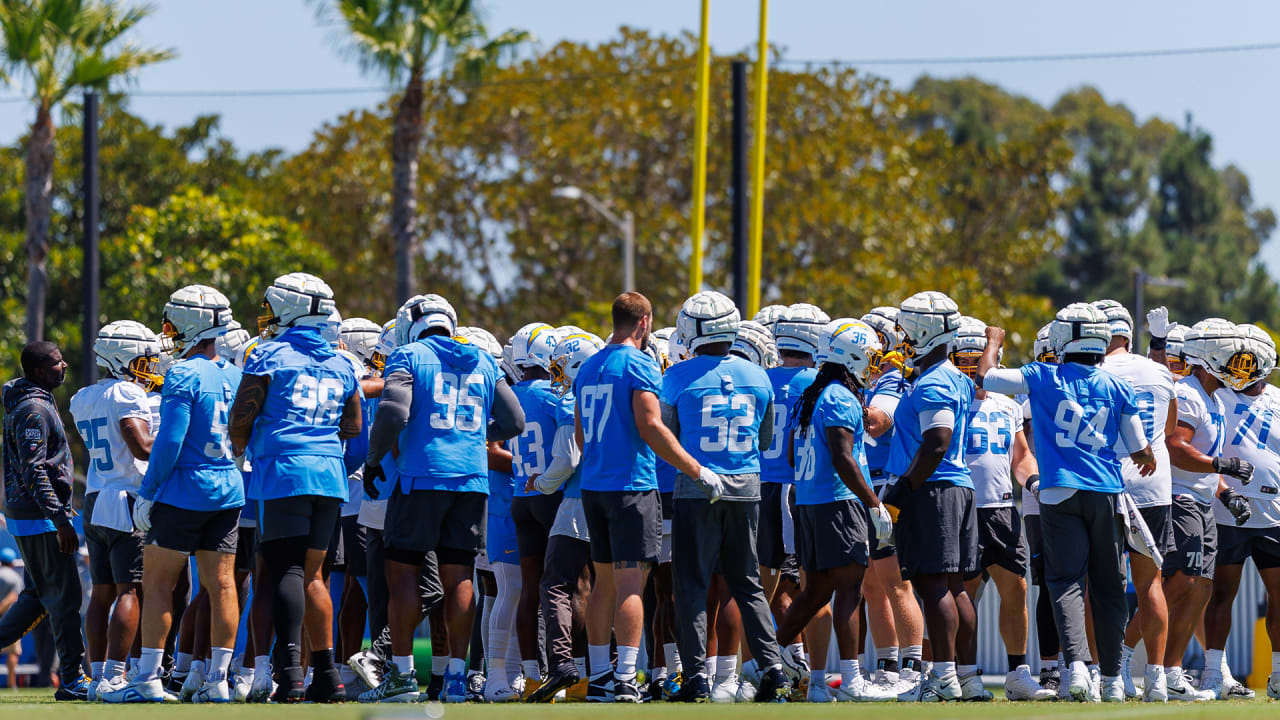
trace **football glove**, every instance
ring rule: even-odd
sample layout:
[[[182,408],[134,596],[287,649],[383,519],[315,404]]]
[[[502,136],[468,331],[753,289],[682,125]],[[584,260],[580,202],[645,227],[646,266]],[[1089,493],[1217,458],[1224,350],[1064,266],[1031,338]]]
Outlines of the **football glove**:
[[[153,502],[137,496],[133,508],[132,517],[135,528],[142,533],[146,533],[150,531],[152,525],[150,515],[152,510]]]
[[[911,484],[905,479],[897,476],[891,478],[884,488],[881,495],[881,503],[890,515],[892,522],[897,523],[900,517],[901,510],[906,507],[909,502],[912,492]]]
[[[1168,309],[1164,306],[1160,306],[1147,312],[1146,316],[1147,328],[1152,337],[1158,339],[1165,339],[1170,331],[1176,324],[1169,321],[1169,316]]]
[[[363,474],[363,486],[365,497],[371,500],[377,500],[380,494],[377,484],[381,481],[385,480],[385,472],[380,463],[371,467],[367,462]]]
[[[1242,484],[1247,485],[1251,481],[1254,470],[1253,464],[1238,458],[1215,457],[1212,462],[1215,471],[1221,474],[1229,476],[1240,480]]]
[[[893,531],[893,517],[883,503],[870,509],[870,517],[873,527],[876,541],[879,543],[885,542],[891,538]]]
[[[707,491],[709,495],[711,504],[718,501],[722,498],[724,491],[724,480],[716,473],[705,466],[700,469],[698,480]]]
[[[1229,488],[1226,488],[1217,496],[1231,514],[1235,520],[1237,526],[1241,526],[1249,520],[1251,516],[1251,509],[1247,499],[1243,496]]]

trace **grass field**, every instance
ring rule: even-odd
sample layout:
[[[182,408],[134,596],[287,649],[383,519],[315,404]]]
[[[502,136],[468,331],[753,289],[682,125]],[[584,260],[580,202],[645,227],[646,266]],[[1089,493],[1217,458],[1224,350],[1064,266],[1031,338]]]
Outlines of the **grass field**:
[[[665,720],[775,720],[783,708],[776,705],[705,705],[653,704],[637,706],[563,705],[477,705],[445,706],[437,704],[396,706],[392,705],[287,706],[237,705],[230,707],[206,707],[187,705],[139,705],[117,706],[77,703],[54,703],[51,691],[0,692],[0,719],[30,720],[69,720],[76,717],[98,720],[192,720],[221,717],[242,720],[316,719],[321,720],[357,720],[384,718],[388,720],[439,720],[446,717],[462,720],[516,719],[523,720],[598,720],[600,713],[623,718],[661,718]],[[1266,700],[1188,705],[1172,704],[1161,706],[1127,703],[1123,706],[1062,703],[1018,704],[1001,701],[991,703],[932,706],[885,704],[852,706],[791,704],[784,711],[805,718],[846,718],[855,713],[873,714],[877,718],[952,718],[1032,720],[1086,714],[1099,718],[1231,718],[1235,720],[1276,717],[1279,707]]]

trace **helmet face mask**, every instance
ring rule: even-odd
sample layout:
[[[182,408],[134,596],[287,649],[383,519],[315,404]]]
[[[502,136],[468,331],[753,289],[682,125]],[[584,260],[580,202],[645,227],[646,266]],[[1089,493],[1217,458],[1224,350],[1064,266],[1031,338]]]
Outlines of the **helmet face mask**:
[[[259,333],[265,338],[272,338],[283,328],[302,326],[323,327],[327,324],[341,324],[340,316],[334,321],[336,310],[333,291],[328,284],[318,277],[308,273],[294,272],[277,277],[264,293],[262,306],[265,312],[258,319]]]
[[[568,395],[572,390],[578,371],[584,362],[605,346],[604,342],[598,337],[590,333],[583,332],[563,338],[556,346],[552,354],[549,367],[552,384],[561,397]]]
[[[952,342],[949,351],[949,359],[955,367],[967,376],[976,381],[978,365],[986,346],[985,323],[973,317],[963,316],[956,337]]]
[[[1225,367],[1226,384],[1231,388],[1238,391],[1243,390],[1257,382],[1261,376],[1261,363],[1259,357],[1253,349],[1244,349],[1232,355]]]

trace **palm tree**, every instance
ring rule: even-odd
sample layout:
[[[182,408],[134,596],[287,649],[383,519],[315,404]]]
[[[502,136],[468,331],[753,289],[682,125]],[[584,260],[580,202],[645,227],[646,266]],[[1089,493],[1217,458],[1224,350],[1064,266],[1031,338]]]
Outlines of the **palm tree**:
[[[419,243],[416,195],[419,156],[423,135],[423,115],[429,62],[439,54],[442,86],[450,82],[475,83],[532,37],[528,32],[511,29],[490,38],[477,3],[472,0],[320,0],[321,18],[334,17],[346,26],[350,48],[365,72],[376,73],[404,88],[396,109],[392,134],[393,188],[391,223],[395,246],[397,302],[403,302],[414,293],[413,264]]]
[[[46,298],[49,284],[46,267],[51,222],[55,127],[52,112],[77,88],[107,89],[112,80],[129,79],[138,68],[174,57],[173,51],[139,48],[123,41],[123,37],[152,11],[148,6],[122,6],[113,0],[0,0],[0,80],[30,88],[36,111],[25,150],[25,242],[28,259],[28,287],[25,330],[28,341],[43,339]]]

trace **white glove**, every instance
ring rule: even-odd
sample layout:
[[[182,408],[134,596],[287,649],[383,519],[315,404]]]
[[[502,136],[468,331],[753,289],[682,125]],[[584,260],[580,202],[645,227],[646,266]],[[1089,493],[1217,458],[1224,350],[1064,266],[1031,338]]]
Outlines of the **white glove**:
[[[1146,316],[1147,328],[1152,337],[1161,339],[1167,337],[1169,331],[1178,324],[1169,321],[1169,315],[1167,307],[1161,306],[1148,311]]]
[[[150,516],[153,504],[153,502],[140,497],[136,497],[132,513],[133,521],[136,529],[143,533],[149,532],[151,528],[151,520]]]
[[[710,496],[710,502],[714,503],[718,501],[722,498],[724,490],[724,480],[715,472],[704,466],[700,469],[699,478],[700,482],[708,492]]]
[[[877,542],[883,542],[890,539],[893,531],[893,523],[891,515],[888,510],[881,504],[870,509],[870,517]]]

